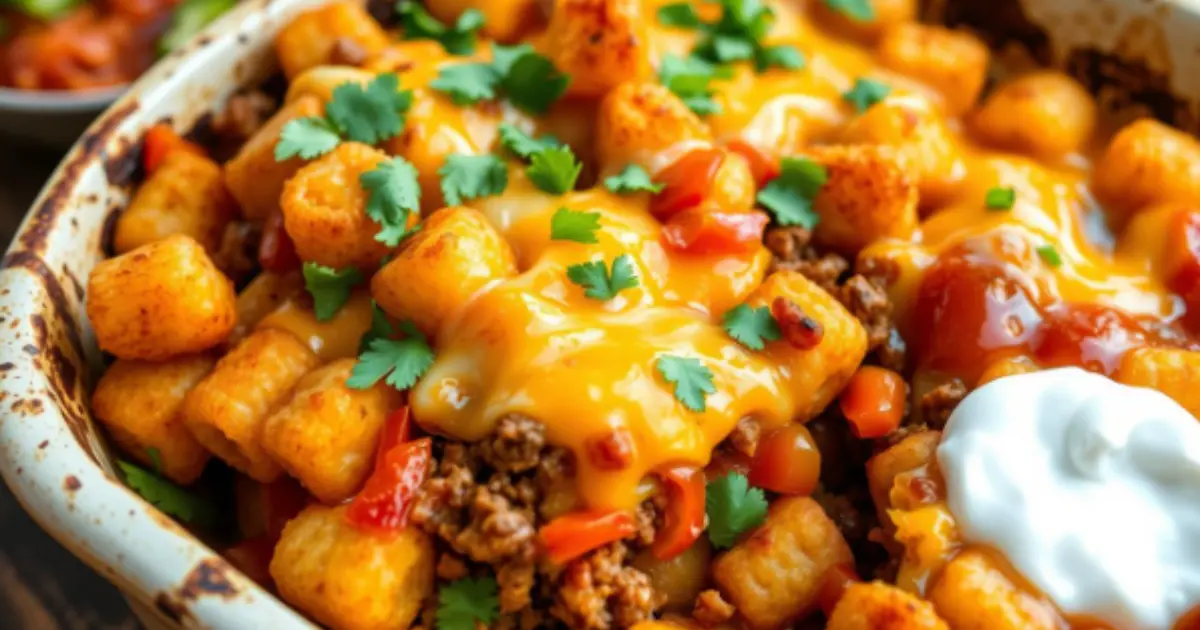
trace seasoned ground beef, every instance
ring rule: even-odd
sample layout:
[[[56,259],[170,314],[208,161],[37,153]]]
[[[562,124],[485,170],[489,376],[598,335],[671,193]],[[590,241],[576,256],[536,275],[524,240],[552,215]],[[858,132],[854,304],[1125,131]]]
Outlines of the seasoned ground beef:
[[[740,420],[727,438],[726,438],[732,447],[737,451],[751,457],[755,454],[759,440],[761,436],[761,426],[757,419],[750,417],[745,417]]]
[[[731,619],[736,613],[736,607],[724,599],[719,591],[710,588],[700,593],[696,600],[693,611],[693,618],[703,626],[717,626]]]
[[[502,618],[495,627],[531,629],[555,625],[545,614],[548,609],[570,628],[604,630],[626,626],[651,616],[663,599],[654,592],[646,575],[628,565],[631,553],[626,543],[617,543],[583,556],[564,567],[538,566],[536,532],[541,523],[565,510],[562,505],[551,505],[564,494],[559,490],[574,476],[574,465],[569,451],[546,444],[544,425],[527,417],[512,415],[500,420],[493,435],[475,444],[444,442],[437,462],[415,501],[410,517],[412,524],[431,534],[444,549],[437,566],[439,578],[449,580],[469,574],[492,574],[496,578]],[[651,544],[660,521],[660,504],[647,500],[638,511],[638,535],[628,543],[638,547]]]
[[[240,145],[248,139],[266,122],[276,109],[276,101],[260,89],[235,94],[229,98],[224,109],[212,118],[211,129],[223,143]]]
[[[811,233],[801,227],[782,227],[767,231],[764,242],[773,255],[771,272],[779,269],[797,271],[832,294],[837,295],[837,288],[840,278],[850,267],[849,262],[842,256],[835,254],[820,254],[810,245]]]
[[[626,628],[652,617],[654,611],[663,604],[665,599],[653,589],[647,575],[628,565],[630,553],[625,543],[617,542],[601,548],[567,565],[562,572],[551,614],[566,623],[570,628],[582,630],[604,630],[615,627]]]
[[[919,402],[921,417],[925,423],[932,428],[939,429],[943,428],[956,406],[965,398],[969,391],[965,384],[959,379],[955,378],[934,388],[922,396]]]

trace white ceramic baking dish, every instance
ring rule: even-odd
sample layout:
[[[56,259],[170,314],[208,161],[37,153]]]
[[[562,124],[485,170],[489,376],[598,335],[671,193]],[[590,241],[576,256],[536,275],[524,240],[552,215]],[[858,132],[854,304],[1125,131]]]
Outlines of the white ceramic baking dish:
[[[167,118],[184,130],[221,103],[236,87],[254,84],[273,71],[269,45],[278,27],[298,11],[329,0],[249,0],[150,71],[101,117],[71,150],[29,212],[0,269],[0,472],[26,510],[55,538],[125,592],[150,627],[267,628],[273,630],[312,627],[308,622],[236,571],[206,547],[123,486],[114,476],[110,452],[90,416],[87,403],[100,360],[83,312],[84,284],[93,265],[101,259],[103,234],[115,211],[124,205],[141,134],[149,125]],[[1200,127],[1200,0],[929,0],[926,16],[982,29],[1005,60],[1034,59],[1067,67],[1097,91],[1104,105],[1122,117],[1149,112],[1194,132]]]

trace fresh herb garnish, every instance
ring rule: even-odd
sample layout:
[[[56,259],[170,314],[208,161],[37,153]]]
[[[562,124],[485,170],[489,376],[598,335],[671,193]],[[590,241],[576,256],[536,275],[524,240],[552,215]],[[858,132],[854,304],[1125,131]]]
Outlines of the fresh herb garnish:
[[[704,412],[706,408],[706,395],[716,392],[712,372],[696,358],[668,355],[660,355],[656,362],[656,368],[667,382],[674,384],[674,397],[692,412]]]
[[[694,57],[681,58],[673,55],[667,55],[662,60],[659,72],[659,81],[683,101],[692,111],[701,116],[720,113],[722,108],[713,98],[713,92],[710,87],[710,82],[716,78],[727,76],[724,70],[704,60]]]
[[[570,80],[568,76],[558,72],[549,59],[538,53],[528,43],[510,47],[497,44],[492,44],[493,58],[491,63],[474,62],[445,66],[439,72],[439,76],[429,84],[433,89],[447,93],[457,105],[469,105],[484,100],[492,100],[502,92],[513,105],[529,113],[536,114],[544,113],[566,90]]]
[[[497,595],[497,583],[491,576],[481,578],[463,578],[443,585],[439,588],[436,618],[437,630],[475,630],[479,624],[487,626],[499,618],[499,601]]]
[[[875,19],[875,13],[870,0],[823,0],[826,6],[835,11],[860,22],[867,22]]]
[[[585,244],[593,244],[598,243],[596,232],[599,228],[600,213],[576,211],[564,207],[558,209],[551,218],[551,240],[572,241]]]
[[[546,149],[561,147],[562,143],[552,136],[544,135],[536,139],[531,137],[510,123],[501,123],[498,128],[501,144],[515,155],[525,160],[529,159],[533,154]]]
[[[361,187],[370,194],[365,210],[367,216],[380,225],[381,229],[374,238],[390,247],[395,247],[410,231],[408,227],[409,217],[418,212],[421,192],[415,167],[401,157],[395,157],[379,163],[374,170],[360,174],[359,181]]]
[[[1016,195],[1015,189],[1011,187],[993,187],[988,190],[985,195],[985,206],[988,211],[1004,211],[1011,210],[1015,203]]]
[[[757,351],[764,349],[766,341],[775,341],[781,339],[781,332],[777,322],[768,307],[752,307],[746,304],[741,304],[726,312],[723,317],[724,328],[731,337],[749,349]]]
[[[1037,253],[1048,266],[1053,267],[1057,267],[1061,266],[1063,262],[1059,253],[1053,245],[1046,244],[1036,248]]]
[[[453,55],[468,55],[474,52],[477,33],[485,23],[484,13],[474,8],[463,11],[453,25],[448,27],[430,14],[420,3],[408,0],[402,0],[396,4],[396,12],[400,15],[403,38],[407,40],[425,39],[438,41],[447,52]]]
[[[215,521],[215,510],[211,504],[158,475],[126,461],[118,460],[117,464],[127,486],[136,492],[162,512],[188,523],[201,527],[206,527]]]
[[[819,221],[819,216],[813,209],[813,201],[828,179],[828,174],[825,166],[806,158],[784,158],[781,162],[781,173],[757,194],[757,203],[770,210],[778,224],[785,226],[798,225],[810,230],[814,228]]]
[[[748,479],[740,473],[731,472],[708,483],[706,487],[705,503],[708,520],[708,537],[715,548],[722,549],[732,547],[742,534],[759,526],[766,520],[768,505],[762,489],[750,487]]]
[[[861,113],[886,98],[892,88],[884,83],[861,77],[855,80],[854,86],[848,91],[843,94],[843,99],[855,106],[857,112]]]
[[[638,282],[630,254],[623,254],[613,259],[611,274],[604,261],[600,260],[572,265],[567,268],[568,278],[574,283],[584,288],[586,297],[602,301],[611,300],[621,290],[638,287]]]
[[[498,195],[504,191],[508,183],[507,166],[499,157],[490,154],[478,155],[468,155],[454,154],[447,157],[446,161],[438,171],[442,194],[447,205],[458,205],[467,200],[493,195]]]
[[[699,28],[703,23],[691,2],[678,2],[660,6],[657,12],[657,18],[660,23],[664,25],[682,28]]]
[[[773,24],[775,17],[773,11],[759,0],[718,0],[722,10],[720,18],[714,23],[705,23],[689,4],[681,3],[666,5],[658,10],[658,20],[665,25],[700,30],[702,35],[691,55],[713,64],[724,64],[741,61],[751,61],[759,73],[771,67],[779,67],[787,69],[800,69],[805,65],[804,56],[792,45],[767,46],[762,43]]]
[[[582,170],[582,164],[578,161],[569,147],[560,147],[544,148],[530,155],[530,164],[526,171],[526,175],[539,189],[552,194],[564,194],[572,190],[578,177]]]
[[[399,78],[393,72],[379,75],[365,86],[352,82],[343,83],[334,89],[331,99],[326,105],[324,117],[309,117],[292,120],[285,125],[274,150],[275,160],[281,161],[298,156],[304,159],[312,159],[333,150],[343,139],[374,145],[397,135],[402,131],[405,122],[404,115],[412,105],[412,94],[410,90],[399,91]]]
[[[171,17],[170,24],[159,40],[157,47],[160,55],[164,55],[184,44],[217,18],[237,5],[235,0],[186,0],[177,6]]]
[[[648,172],[638,164],[628,164],[622,171],[615,175],[605,178],[604,185],[609,191],[619,194],[642,192],[659,193],[666,185],[653,182]]]
[[[423,334],[410,322],[401,322],[399,329],[405,335],[403,339],[376,338],[367,343],[367,350],[361,353],[345,385],[353,389],[366,389],[372,387],[381,379],[396,389],[401,391],[411,388],[433,363],[434,353]]]
[[[364,281],[362,274],[354,266],[338,270],[309,261],[304,263],[302,271],[306,289],[312,297],[314,315],[318,321],[328,321],[347,303],[354,287]]]

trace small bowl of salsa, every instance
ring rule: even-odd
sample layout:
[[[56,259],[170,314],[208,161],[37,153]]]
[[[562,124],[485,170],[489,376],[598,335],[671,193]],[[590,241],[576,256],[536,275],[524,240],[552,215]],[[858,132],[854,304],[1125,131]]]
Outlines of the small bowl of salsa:
[[[207,24],[236,4],[236,0],[0,0],[0,136],[49,146],[68,147],[94,117],[106,108],[127,86],[164,55],[189,40]]]

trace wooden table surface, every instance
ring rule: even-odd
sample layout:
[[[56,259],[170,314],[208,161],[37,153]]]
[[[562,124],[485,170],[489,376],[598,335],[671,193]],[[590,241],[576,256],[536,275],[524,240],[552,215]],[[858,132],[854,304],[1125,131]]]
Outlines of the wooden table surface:
[[[141,627],[116,589],[89,569],[47,535],[27,516],[6,487],[0,484],[0,628],[27,630],[135,630]],[[60,157],[60,152],[21,146],[0,138],[0,240],[6,247],[22,217]]]

